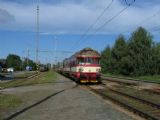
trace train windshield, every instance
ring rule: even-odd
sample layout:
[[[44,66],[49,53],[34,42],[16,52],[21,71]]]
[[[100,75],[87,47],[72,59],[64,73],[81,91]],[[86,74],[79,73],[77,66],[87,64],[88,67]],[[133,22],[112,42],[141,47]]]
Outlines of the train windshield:
[[[94,62],[93,58],[86,58],[86,63],[93,63]]]
[[[92,64],[99,64],[99,58],[79,58],[78,60],[78,64],[85,64],[83,63]]]
[[[99,59],[97,58],[94,59],[94,64],[99,64]]]
[[[86,58],[86,63],[93,64],[99,64],[99,59],[97,58]]]
[[[85,58],[79,58],[78,60],[78,64],[83,64],[85,62],[84,59]]]

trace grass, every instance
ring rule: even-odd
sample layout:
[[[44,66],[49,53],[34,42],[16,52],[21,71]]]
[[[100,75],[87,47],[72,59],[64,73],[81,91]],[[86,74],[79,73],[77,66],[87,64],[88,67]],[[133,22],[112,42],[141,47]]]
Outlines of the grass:
[[[37,77],[32,78],[28,79],[19,79],[6,82],[0,82],[0,87],[5,88],[16,87],[21,86],[34,85],[39,84],[50,83],[54,82],[54,81],[57,77],[57,73],[53,71],[49,71],[47,72],[39,73],[41,74]],[[23,98],[26,96],[19,96],[14,94],[8,94],[0,93],[0,120],[3,119],[4,119],[5,116],[8,115],[9,110],[10,112],[14,109],[15,109],[23,103],[25,103],[24,99]],[[24,94],[26,95],[26,93]],[[22,98],[20,97],[24,97]],[[48,94],[48,91],[47,92]],[[37,95],[37,92],[36,93]],[[34,96],[35,98],[35,95]]]
[[[150,81],[153,82],[160,83],[160,75],[146,76],[148,75],[144,76],[140,76],[136,77],[132,76],[134,77],[129,76],[117,75],[109,73],[105,73],[104,75],[106,76],[113,77],[117,77],[127,79],[133,80],[131,79],[135,80],[133,79],[140,80]]]
[[[0,108],[3,109],[16,107],[18,105],[23,101],[19,100],[21,99],[17,97],[17,96],[9,94],[0,94]]]
[[[154,75],[152,76],[146,76],[134,77],[137,79],[151,81],[160,83],[160,75]]]
[[[36,71],[26,71],[20,74],[13,74],[14,78],[15,79],[26,78],[32,75],[36,74]],[[0,77],[4,77],[6,75],[12,74],[10,73],[0,73]]]
[[[47,72],[42,73],[38,76],[33,78],[27,79],[22,79],[14,80],[7,82],[1,82],[0,85],[1,88],[6,88],[13,87],[24,86],[38,84],[49,83],[54,82],[55,78],[56,80],[57,75],[58,74],[53,71],[49,71]]]
[[[6,114],[8,110],[11,109],[15,108],[16,107],[22,103],[21,99],[18,97],[14,95],[8,94],[0,94],[0,120],[2,120],[4,115],[5,115],[5,112]]]
[[[35,74],[37,72],[35,71],[26,71],[22,74],[19,74],[14,76],[16,80],[16,78],[26,78],[30,76]]]

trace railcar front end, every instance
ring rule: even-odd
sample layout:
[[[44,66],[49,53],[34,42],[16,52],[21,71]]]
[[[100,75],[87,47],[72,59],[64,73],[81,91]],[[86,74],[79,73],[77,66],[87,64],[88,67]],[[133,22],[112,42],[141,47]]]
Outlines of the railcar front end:
[[[76,61],[77,64],[76,64],[71,67],[72,75],[77,81],[77,82],[84,83],[88,83],[88,82],[92,83],[96,83],[101,82],[100,75],[101,68],[99,64],[99,59],[101,58],[97,57],[78,57]]]

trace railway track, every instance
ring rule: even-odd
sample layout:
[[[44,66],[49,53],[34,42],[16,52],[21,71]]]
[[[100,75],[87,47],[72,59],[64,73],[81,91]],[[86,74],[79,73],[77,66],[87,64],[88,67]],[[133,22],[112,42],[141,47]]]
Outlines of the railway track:
[[[160,95],[160,84],[158,83],[148,82],[140,81],[136,80],[138,81],[125,79],[119,78],[114,78],[106,77],[102,76],[101,78],[103,81],[107,81],[114,82],[119,84],[128,85],[133,85],[137,86],[150,85],[154,87],[151,89],[146,89],[146,91]]]
[[[24,81],[23,80],[28,80],[33,78],[35,78],[43,74],[42,73],[35,73],[25,78],[22,79],[19,79],[19,82],[18,83],[23,83]],[[0,90],[3,90],[6,89],[7,87],[0,87]],[[15,86],[15,87],[18,87],[19,85]],[[10,82],[10,81],[6,81],[6,82]],[[21,86],[21,85],[20,85]]]
[[[103,82],[103,84],[99,86],[102,88],[102,87],[105,89],[98,89],[93,87],[95,86],[87,86],[90,90],[101,96],[105,99],[109,99],[114,102],[120,105],[137,114],[147,119],[156,120],[160,120],[160,105],[158,104],[153,103],[149,101],[136,97],[122,92],[120,92],[110,88],[107,88]]]
[[[119,77],[111,76],[106,76],[102,74],[101,77],[103,80],[113,81],[116,82],[120,82],[126,84],[124,83],[129,84],[133,84],[146,83],[155,84],[160,85],[160,83],[158,82],[143,80],[136,79],[130,78]]]

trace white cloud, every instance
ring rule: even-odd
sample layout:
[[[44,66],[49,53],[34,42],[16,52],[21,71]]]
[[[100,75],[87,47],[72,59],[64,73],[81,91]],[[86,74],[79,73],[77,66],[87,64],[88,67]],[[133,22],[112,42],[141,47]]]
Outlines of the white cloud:
[[[14,20],[14,17],[5,10],[0,8],[0,24],[3,25],[1,24],[6,24],[11,21]]]
[[[103,10],[111,1],[101,0],[102,1],[97,0],[91,1],[93,0],[85,0],[78,4],[79,3],[73,2],[63,2],[55,4],[45,4],[43,1],[40,5],[40,28],[41,32],[56,33],[67,33],[71,34],[76,33],[82,34],[95,20]],[[158,14],[153,17],[148,19],[149,16],[151,16],[160,10],[160,5],[158,4],[153,4],[154,2],[153,1],[152,6],[148,6],[152,3],[144,4],[142,3],[137,0],[134,6],[132,6],[111,22],[105,26],[103,26],[105,27],[97,32],[100,33],[107,33],[116,34],[123,33],[127,31],[131,31],[140,25],[146,27],[149,29],[153,30],[153,27],[160,25],[160,15]],[[7,23],[0,26],[0,29],[15,30],[31,31],[35,31],[36,29],[36,5],[34,4],[27,4],[27,5],[10,2],[1,1],[0,4],[0,8],[4,10],[10,15],[14,16],[14,19],[12,19],[8,22]],[[112,5],[97,24],[93,28],[96,29],[122,9],[125,7],[125,4],[121,4],[119,0],[115,0]],[[147,20],[140,24],[141,21],[145,20],[146,18]],[[92,32],[94,31],[92,28]]]

